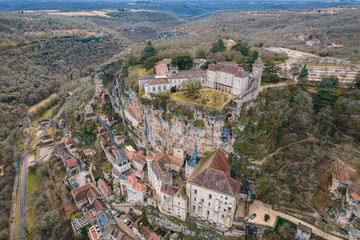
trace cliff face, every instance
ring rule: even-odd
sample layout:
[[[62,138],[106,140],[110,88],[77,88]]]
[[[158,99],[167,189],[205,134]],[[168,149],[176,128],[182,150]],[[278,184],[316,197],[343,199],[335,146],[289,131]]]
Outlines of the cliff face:
[[[173,116],[171,118],[171,124],[161,118],[162,111],[144,108],[144,137],[151,145],[154,149],[165,152],[172,155],[173,148],[178,148],[182,149],[189,154],[192,155],[195,146],[197,146],[198,152],[201,154],[207,151],[211,151],[217,148],[221,148],[228,153],[232,152],[232,148],[234,141],[230,129],[224,127],[224,120],[220,117],[203,116],[199,111],[194,113],[194,119],[190,121],[184,118]],[[195,119],[202,119],[205,125],[205,128],[195,127],[192,124]]]

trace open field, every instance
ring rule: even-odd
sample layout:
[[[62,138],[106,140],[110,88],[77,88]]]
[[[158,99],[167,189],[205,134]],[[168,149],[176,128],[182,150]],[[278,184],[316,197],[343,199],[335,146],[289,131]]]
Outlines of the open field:
[[[43,115],[37,118],[32,121],[32,124],[38,124],[40,120],[48,118],[51,118],[52,116],[52,110],[59,105],[56,105],[50,108],[46,111],[45,111]]]
[[[221,109],[223,109],[225,106],[230,100],[235,98],[236,96],[227,92],[224,92],[219,90],[207,88],[205,88],[196,93],[196,98],[192,98],[188,97],[186,92],[184,92],[170,93],[170,95],[171,99],[177,101],[187,103],[197,104],[203,106],[211,107]],[[219,93],[218,98],[218,99],[214,104],[214,94],[217,94],[215,93]],[[205,104],[203,104],[203,99],[207,99],[206,100]]]
[[[27,111],[29,113],[33,112],[34,110],[35,112],[38,107],[42,107],[43,106],[49,102],[54,98],[58,96],[56,93],[53,93],[53,94],[49,96],[49,97],[34,105],[30,107]]]

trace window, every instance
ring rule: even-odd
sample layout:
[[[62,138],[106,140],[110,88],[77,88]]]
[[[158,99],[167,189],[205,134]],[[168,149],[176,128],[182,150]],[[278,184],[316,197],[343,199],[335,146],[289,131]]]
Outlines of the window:
[[[225,197],[225,200],[227,200],[227,197]]]
[[[209,210],[207,210],[207,215],[209,215]]]
[[[208,205],[209,206],[212,204],[209,202]]]
[[[178,205],[180,205],[180,202],[178,202]]]
[[[226,216],[223,214],[220,216],[223,218]]]
[[[213,198],[212,197],[211,193],[210,195],[209,193],[209,199]]]
[[[230,211],[231,213],[232,208],[230,207],[229,206],[228,211]]]
[[[193,208],[194,212],[196,208],[194,205]]]
[[[197,190],[195,188],[194,193],[197,194]]]
[[[156,89],[157,88],[153,87],[153,91],[156,91]]]
[[[204,203],[204,199],[201,199],[201,202]]]
[[[159,92],[161,89],[160,85],[158,88]]]
[[[194,201],[196,201],[196,197],[194,197]]]
[[[163,90],[166,90],[166,86],[163,86]]]
[[[225,205],[227,205],[227,202],[225,202]]]
[[[226,209],[223,209],[224,212],[226,212]]]

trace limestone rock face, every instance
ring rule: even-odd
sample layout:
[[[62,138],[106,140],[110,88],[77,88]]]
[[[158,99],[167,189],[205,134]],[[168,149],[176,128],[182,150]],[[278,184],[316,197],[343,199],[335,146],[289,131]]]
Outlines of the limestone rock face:
[[[234,138],[231,133],[231,130],[224,126],[224,119],[220,117],[205,116],[199,113],[194,114],[194,119],[190,120],[172,115],[170,123],[164,120],[160,117],[163,111],[148,109],[144,109],[144,137],[151,145],[156,150],[165,152],[172,155],[173,148],[179,148],[191,155],[194,150],[194,147],[197,146],[198,151],[201,155],[206,151],[211,151],[218,148],[221,148],[228,153],[232,152],[232,147],[234,142]],[[192,123],[196,119],[202,119],[205,125],[205,128],[194,127]]]

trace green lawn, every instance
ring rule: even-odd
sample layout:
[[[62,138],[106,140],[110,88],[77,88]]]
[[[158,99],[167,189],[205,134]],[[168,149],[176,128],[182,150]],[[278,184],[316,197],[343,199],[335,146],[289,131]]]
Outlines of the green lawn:
[[[229,93],[214,89],[204,89],[195,94],[195,98],[191,97],[191,99],[188,95],[187,92],[183,92],[171,93],[170,94],[171,99],[177,101],[187,103],[197,104],[203,106],[211,107],[213,108],[222,109],[225,107],[226,103],[235,98],[236,96]],[[212,97],[215,92],[221,93],[220,94],[219,100],[216,102],[215,106]],[[206,103],[204,104],[203,105],[202,99],[206,99]]]

